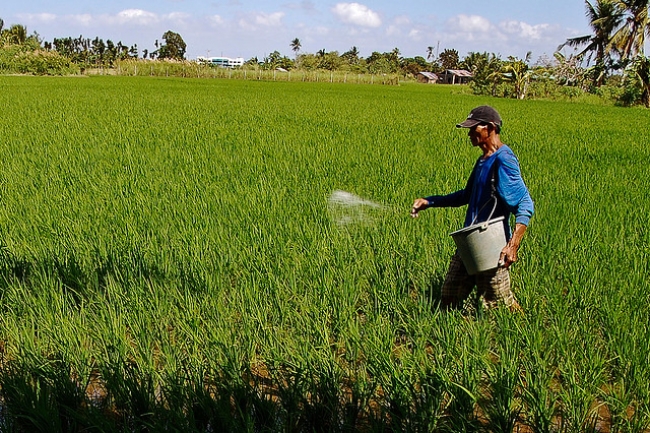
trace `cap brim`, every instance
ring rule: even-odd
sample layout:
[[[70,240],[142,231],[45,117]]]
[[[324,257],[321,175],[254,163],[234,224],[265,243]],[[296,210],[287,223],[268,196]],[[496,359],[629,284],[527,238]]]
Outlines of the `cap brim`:
[[[468,119],[463,122],[456,125],[457,128],[471,128],[481,123],[481,121],[476,119]]]

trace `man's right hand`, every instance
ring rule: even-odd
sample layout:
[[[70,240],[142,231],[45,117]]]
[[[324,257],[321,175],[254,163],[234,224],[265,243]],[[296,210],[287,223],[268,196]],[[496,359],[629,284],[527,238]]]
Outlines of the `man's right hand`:
[[[423,210],[427,209],[429,206],[429,201],[423,198],[419,198],[414,201],[414,202],[410,213],[411,217],[416,218],[418,217],[418,213]]]

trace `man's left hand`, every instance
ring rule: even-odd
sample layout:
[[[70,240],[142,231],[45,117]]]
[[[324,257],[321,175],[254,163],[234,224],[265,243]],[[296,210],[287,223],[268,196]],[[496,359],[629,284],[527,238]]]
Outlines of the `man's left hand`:
[[[510,243],[508,243],[503,249],[500,255],[499,263],[499,267],[508,268],[512,264],[517,261],[517,256],[518,246],[515,246]]]
[[[500,267],[507,268],[515,262],[517,261],[518,257],[517,255],[521,241],[527,228],[527,225],[517,223],[515,229],[515,230],[510,240],[504,248],[502,249],[498,265]]]

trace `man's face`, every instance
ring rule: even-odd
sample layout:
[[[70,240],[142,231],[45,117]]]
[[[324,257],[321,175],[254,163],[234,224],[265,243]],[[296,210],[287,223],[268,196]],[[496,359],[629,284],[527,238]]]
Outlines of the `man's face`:
[[[482,144],[486,143],[490,133],[490,129],[486,123],[481,123],[469,129],[468,135],[471,142],[473,146],[479,146]]]

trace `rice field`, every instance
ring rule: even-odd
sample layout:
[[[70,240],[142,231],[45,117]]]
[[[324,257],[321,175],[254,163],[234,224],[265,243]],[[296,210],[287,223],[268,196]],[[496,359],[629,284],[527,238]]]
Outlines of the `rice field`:
[[[0,360],[0,431],[371,432],[642,432],[650,430],[650,233],[648,226],[650,111],[587,104],[495,99],[458,94],[452,87],[423,85],[375,86],[353,84],[98,76],[94,77],[0,77]],[[526,313],[518,316],[500,310],[471,317],[439,311],[435,305],[454,245],[448,234],[461,226],[465,209],[432,209],[411,220],[409,209],[415,198],[462,188],[479,153],[455,126],[474,106],[489,103],[505,118],[502,138],[516,153],[537,209],[512,272],[513,288]],[[331,206],[336,191],[362,198],[357,207]]]

